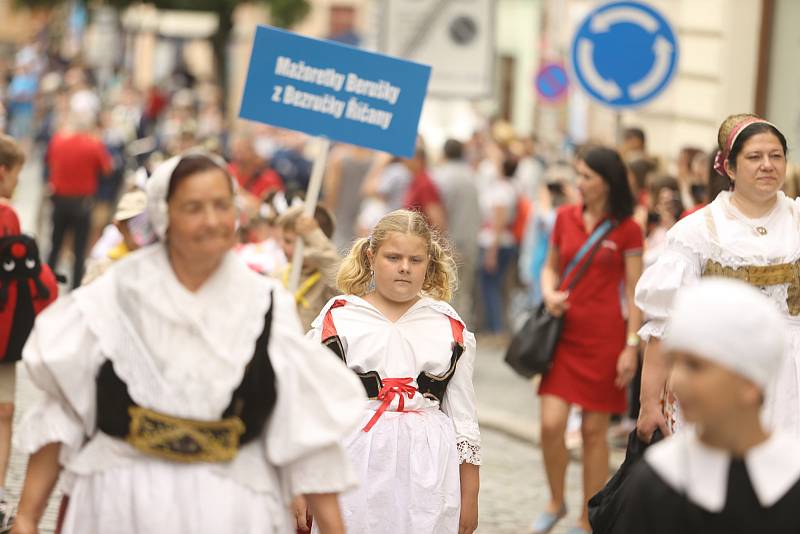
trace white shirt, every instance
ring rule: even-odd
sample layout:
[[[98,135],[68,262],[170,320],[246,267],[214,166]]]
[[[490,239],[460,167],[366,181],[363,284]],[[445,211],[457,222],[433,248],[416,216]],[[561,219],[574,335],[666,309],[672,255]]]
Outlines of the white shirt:
[[[336,300],[345,300],[346,305],[332,309],[332,317],[344,349],[348,367],[358,373],[375,371],[383,378],[413,378],[412,385],[416,388],[418,375],[424,371],[434,375],[442,375],[448,371],[452,354],[453,333],[448,316],[463,323],[453,308],[447,303],[427,297],[420,298],[397,322],[391,322],[371,304],[359,296],[347,295],[331,299],[314,322],[308,337],[321,343],[323,321],[328,311]],[[480,435],[476,410],[475,394],[472,380],[476,350],[475,336],[465,329],[463,335],[466,349],[458,361],[454,374],[447,387],[441,407],[435,399],[424,397],[417,391],[411,399],[404,400],[405,411],[440,407],[453,421],[462,462],[480,463]],[[367,406],[371,410],[377,410],[382,402],[378,400],[370,400]],[[397,411],[399,399],[395,398],[389,409]]]
[[[640,331],[640,336],[646,340],[653,336],[662,338],[675,294],[679,288],[700,281],[707,260],[716,261],[727,267],[761,266],[796,262],[800,256],[800,203],[787,197],[780,191],[774,209],[761,219],[748,219],[730,202],[731,192],[722,192],[710,205],[681,220],[668,231],[666,245],[654,264],[645,270],[636,287],[636,303],[649,319]],[[788,284],[763,287],[763,291],[788,315],[786,300]],[[767,228],[767,235],[758,235],[755,229],[758,225]]]
[[[515,245],[515,239],[509,228],[514,219],[517,197],[517,193],[510,181],[499,178],[491,178],[480,191],[480,205],[482,221],[482,227],[478,235],[478,242],[481,247],[489,247],[495,242],[495,232],[493,228],[496,208],[504,208],[506,213],[506,219],[504,227],[497,238],[499,246],[511,246]]]

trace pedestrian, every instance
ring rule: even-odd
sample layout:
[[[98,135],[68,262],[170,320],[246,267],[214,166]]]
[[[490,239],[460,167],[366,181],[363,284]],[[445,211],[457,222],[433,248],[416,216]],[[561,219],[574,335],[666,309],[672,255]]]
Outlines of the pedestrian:
[[[233,135],[229,142],[231,160],[228,170],[235,178],[241,188],[247,207],[253,212],[257,211],[260,204],[268,197],[270,193],[283,190],[283,182],[279,174],[271,168],[268,161],[260,156],[256,151],[252,137],[243,133]]]
[[[478,246],[476,238],[479,232],[481,223],[476,174],[464,158],[464,144],[455,139],[448,139],[444,145],[444,155],[445,161],[433,170],[432,179],[440,191],[447,217],[448,240],[452,246],[457,265],[458,287],[453,296],[453,306],[458,313],[467,323],[471,322],[474,310],[473,293],[478,266]]]
[[[324,196],[322,201],[332,212],[336,221],[336,227],[333,242],[339,250],[349,249],[357,233],[357,219],[360,212],[362,201],[361,189],[373,162],[374,157],[371,151],[362,147],[347,145],[340,145],[332,151],[330,164],[324,178]]]
[[[448,303],[456,277],[453,260],[420,213],[401,210],[385,215],[366,238],[358,239],[340,267],[337,286],[347,294],[331,299],[315,321],[309,337],[330,347],[360,378],[371,400],[362,406],[362,426],[344,441],[362,485],[340,496],[347,532],[378,534],[419,532],[429,534],[471,534],[477,527],[480,441],[472,379],[476,348],[474,336]]]
[[[19,144],[10,136],[0,134],[0,258],[3,268],[0,272],[0,532],[6,532],[13,520],[13,515],[6,499],[5,483],[11,450],[13,417],[16,386],[16,363],[20,359],[22,348],[32,329],[35,316],[56,299],[58,290],[56,280],[49,268],[43,266],[33,239],[22,236],[18,217],[10,202],[18,182],[18,177],[25,160],[25,155]]]
[[[542,302],[540,277],[547,255],[558,208],[574,201],[573,172],[569,165],[558,163],[549,167],[545,173],[535,203],[535,207],[528,219],[520,249],[518,266],[520,279],[528,288],[528,300],[530,305],[533,309]]]
[[[479,190],[480,200],[481,228],[477,237],[479,248],[479,268],[478,277],[480,292],[483,302],[483,331],[493,336],[503,335],[506,330],[505,312],[508,307],[504,283],[506,275],[517,254],[517,243],[511,227],[515,219],[518,196],[512,181],[516,171],[517,160],[512,156],[506,154],[499,165],[499,172],[492,174]]]
[[[564,327],[556,347],[551,369],[542,379],[539,389],[541,400],[541,443],[551,496],[548,506],[534,523],[534,531],[539,534],[548,533],[567,512],[564,499],[566,469],[569,460],[564,435],[571,406],[576,405],[582,409],[581,433],[583,448],[584,503],[602,487],[608,475],[608,451],[607,436],[610,414],[625,412],[627,386],[636,371],[640,313],[633,305],[633,291],[641,271],[642,259],[642,231],[632,218],[634,200],[630,188],[625,165],[616,150],[600,147],[589,147],[579,154],[576,167],[582,204],[563,206],[557,211],[550,248],[541,276],[543,300],[550,313],[564,317]],[[570,534],[591,532],[585,503],[578,524]],[[566,279],[561,274],[578,254],[585,256]],[[563,290],[583,265],[586,270],[569,293]],[[626,309],[621,305],[620,288],[624,288]],[[588,251],[594,243],[596,247],[593,257]]]
[[[35,533],[63,462],[68,503],[62,534],[112,532],[128,534],[231,532],[255,534],[290,531],[289,497],[305,493],[324,533],[344,533],[335,495],[357,481],[339,441],[356,426],[364,396],[358,381],[330,353],[303,339],[292,299],[276,282],[252,272],[230,251],[236,236],[235,187],[224,162],[202,154],[189,154],[168,160],[158,167],[147,183],[148,214],[160,241],[126,256],[95,281],[68,294],[39,317],[24,354],[27,370],[44,399],[27,413],[18,432],[21,452],[31,454],[13,533]]]
[[[427,153],[419,140],[414,156],[403,161],[408,168],[412,176],[411,181],[403,201],[403,209],[421,212],[433,229],[439,232],[445,232],[447,228],[447,214],[439,190],[428,174],[427,167]]]
[[[636,289],[636,304],[649,319],[639,333],[647,343],[644,360],[640,413],[637,427],[642,440],[647,441],[657,427],[667,434],[681,427],[680,404],[668,384],[669,367],[660,353],[660,342],[675,294],[681,287],[695,284],[704,276],[721,276],[741,279],[760,287],[783,313],[790,324],[786,360],[774,383],[767,391],[764,414],[770,427],[800,436],[800,331],[794,320],[800,313],[800,288],[795,275],[800,257],[799,206],[780,191],[786,176],[786,138],[775,126],[753,115],[731,115],[721,124],[718,135],[717,170],[730,178],[733,190],[720,192],[711,204],[679,221],[668,233],[666,246],[655,263],[645,271]]]
[[[624,129],[622,136],[622,142],[619,151],[624,160],[628,162],[643,158],[648,158],[648,153],[647,149],[646,136],[644,130],[638,127],[629,127]]]
[[[336,287],[336,279],[341,259],[331,239],[334,232],[334,220],[326,208],[317,205],[313,218],[304,214],[305,207],[301,204],[291,207],[278,217],[277,223],[281,233],[280,241],[283,252],[289,262],[292,261],[297,240],[301,239],[304,244],[300,280],[294,296],[303,331],[310,330],[312,322],[330,299],[338,294]],[[288,263],[274,274],[288,290],[292,264]]]
[[[651,447],[632,473],[620,522],[619,534],[710,534],[781,533],[800,532],[800,518],[797,513],[800,500],[800,446],[795,437],[768,430],[760,420],[761,405],[769,385],[783,366],[786,331],[786,322],[771,300],[756,289],[736,280],[710,279],[682,289],[677,293],[661,349],[672,364],[672,388],[681,399],[684,418],[693,425],[673,437]]]
[[[95,195],[97,191],[100,177],[112,171],[112,161],[110,155],[101,141],[93,135],[94,120],[91,115],[72,113],[68,120],[68,124],[54,135],[48,148],[47,160],[49,171],[49,183],[52,195],[53,211],[53,227],[50,253],[47,262],[51,268],[56,269],[66,233],[71,231],[73,240],[73,265],[71,283],[72,288],[78,287],[82,281]]]

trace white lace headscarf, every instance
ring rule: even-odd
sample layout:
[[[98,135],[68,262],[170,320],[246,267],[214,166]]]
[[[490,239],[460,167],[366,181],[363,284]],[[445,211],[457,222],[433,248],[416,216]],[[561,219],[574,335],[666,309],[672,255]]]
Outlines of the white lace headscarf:
[[[172,176],[177,166],[184,157],[191,156],[205,156],[215,162],[228,176],[227,167],[225,160],[213,154],[201,151],[191,151],[181,155],[172,157],[158,165],[146,182],[147,204],[147,210],[150,223],[157,237],[161,241],[165,240],[169,223],[167,197]],[[236,180],[229,176],[234,194],[234,198],[238,209],[237,185]]]

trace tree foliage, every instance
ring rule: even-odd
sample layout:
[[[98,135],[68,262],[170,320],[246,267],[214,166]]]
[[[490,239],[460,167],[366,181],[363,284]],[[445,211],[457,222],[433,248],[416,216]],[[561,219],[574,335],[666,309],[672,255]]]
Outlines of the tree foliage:
[[[310,9],[308,0],[260,0],[270,7],[272,25],[283,27],[290,27],[304,18]],[[212,11],[221,15],[232,13],[237,5],[244,2],[244,0],[152,0],[153,4],[162,9],[188,10],[199,11]],[[61,4],[66,0],[15,0],[18,5],[26,7],[54,7]],[[106,0],[105,3],[119,8],[124,8],[140,2],[142,0]]]

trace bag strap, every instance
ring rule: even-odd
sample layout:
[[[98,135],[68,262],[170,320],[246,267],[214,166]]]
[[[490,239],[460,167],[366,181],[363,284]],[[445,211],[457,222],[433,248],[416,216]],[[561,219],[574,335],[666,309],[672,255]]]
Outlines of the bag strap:
[[[583,275],[599,249],[602,240],[617,224],[608,219],[596,228],[567,266],[561,279],[562,283],[567,279],[584,256],[589,252],[589,256],[583,263],[578,271],[572,278],[566,290],[570,290],[574,288],[577,282]]]

